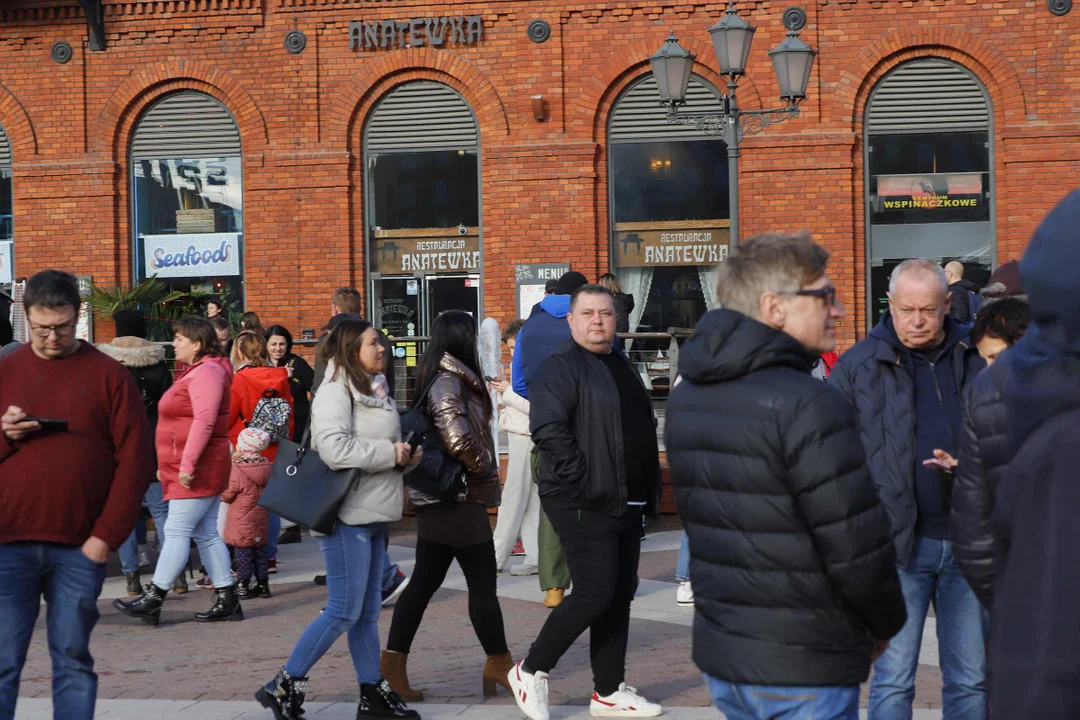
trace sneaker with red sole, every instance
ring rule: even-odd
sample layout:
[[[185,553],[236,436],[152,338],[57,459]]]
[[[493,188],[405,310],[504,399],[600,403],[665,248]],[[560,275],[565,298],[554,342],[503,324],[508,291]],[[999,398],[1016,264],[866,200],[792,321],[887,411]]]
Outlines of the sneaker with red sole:
[[[267,569],[268,574],[277,574],[278,570],[277,569],[277,563],[276,559],[269,559],[268,562],[268,571]]]
[[[526,553],[521,540],[518,540],[513,549],[511,556],[524,556]]]
[[[594,717],[601,717],[644,718],[661,716],[663,710],[662,706],[648,701],[634,688],[622,683],[616,692],[607,696],[601,696],[594,691],[590,703],[590,714]]]
[[[195,588],[202,590],[213,590],[214,586],[209,576],[205,575],[195,583]]]

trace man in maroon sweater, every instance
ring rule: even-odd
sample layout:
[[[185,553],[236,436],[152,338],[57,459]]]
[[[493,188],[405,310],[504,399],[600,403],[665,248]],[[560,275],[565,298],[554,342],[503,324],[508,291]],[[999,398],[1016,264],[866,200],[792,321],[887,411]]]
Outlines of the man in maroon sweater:
[[[89,647],[89,637],[99,616],[96,604],[102,588],[108,554],[119,547],[133,527],[153,469],[149,425],[138,388],[126,368],[75,336],[80,299],[75,276],[47,269],[28,280],[24,300],[32,341],[0,361],[0,537],[0,720],[13,719],[20,677],[43,594],[47,607],[48,642],[53,666],[53,705],[56,718],[87,720],[93,718],[98,684]],[[44,418],[65,423],[37,422]]]

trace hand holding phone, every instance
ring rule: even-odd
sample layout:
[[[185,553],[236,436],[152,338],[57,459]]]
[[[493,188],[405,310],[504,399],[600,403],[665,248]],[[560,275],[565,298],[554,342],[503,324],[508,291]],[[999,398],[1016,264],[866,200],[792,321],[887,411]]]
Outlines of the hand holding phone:
[[[29,434],[42,428],[33,418],[29,418],[23,410],[16,406],[10,406],[0,419],[5,437],[12,442],[19,441]]]
[[[42,430],[57,432],[68,432],[68,420],[53,419],[30,417],[26,417],[24,422],[36,422]]]

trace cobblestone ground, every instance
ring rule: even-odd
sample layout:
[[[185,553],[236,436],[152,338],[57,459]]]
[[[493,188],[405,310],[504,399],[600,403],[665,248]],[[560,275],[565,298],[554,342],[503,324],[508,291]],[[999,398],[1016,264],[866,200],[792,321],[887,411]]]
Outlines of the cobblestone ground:
[[[115,612],[109,598],[123,595],[122,577],[108,580],[99,608],[102,616],[91,642],[100,676],[101,699],[248,700],[259,685],[274,675],[307,623],[319,613],[326,592],[309,581],[322,567],[316,544],[308,538],[300,545],[282,546],[280,556],[281,573],[273,580],[274,599],[245,601],[245,622],[205,625],[194,622],[192,614],[209,606],[211,594],[193,589],[187,596],[169,596],[159,628],[146,628]],[[679,533],[653,534],[646,543],[640,568],[642,583],[631,626],[628,661],[628,682],[667,707],[702,707],[710,704],[699,672],[690,661],[692,611],[676,607],[674,578]],[[469,624],[464,580],[454,569],[429,607],[408,663],[413,686],[424,689],[430,702],[471,704],[482,702],[480,676],[484,655]],[[509,645],[516,659],[525,652],[547,616],[536,579],[500,577],[500,594]],[[356,685],[347,647],[342,639],[311,672],[310,700],[347,703],[355,698]],[[591,691],[587,636],[575,644],[552,673],[551,703],[563,705],[585,705]],[[21,697],[49,698],[51,677],[42,612],[22,678]],[[940,708],[940,672],[935,666],[919,665],[915,708]],[[406,573],[410,572],[413,539],[405,535],[393,538],[390,552]],[[379,628],[385,642],[393,608],[383,610]],[[487,704],[514,704],[502,691]],[[932,631],[925,642],[933,643]]]

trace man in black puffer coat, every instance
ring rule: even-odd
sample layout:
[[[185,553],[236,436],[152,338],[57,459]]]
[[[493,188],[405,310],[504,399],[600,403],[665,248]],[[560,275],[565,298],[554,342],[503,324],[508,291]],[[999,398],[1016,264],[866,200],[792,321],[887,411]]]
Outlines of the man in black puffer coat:
[[[809,374],[819,354],[835,349],[835,323],[846,314],[825,271],[829,254],[804,236],[763,235],[749,240],[719,269],[719,296],[724,309],[707,313],[679,355],[682,381],[673,391],[667,409],[666,444],[679,513],[689,538],[695,600],[694,661],[707,674],[715,705],[731,718],[771,718],[804,705],[831,717],[846,717],[858,711],[859,685],[867,679],[871,662],[905,623],[906,616],[886,514],[868,470],[853,411],[841,395]]]
[[[996,487],[1006,472],[1011,458],[1006,437],[1005,387],[1009,371],[1009,354],[1005,353],[998,358],[998,352],[1016,343],[1026,331],[1030,316],[1026,301],[1008,297],[986,306],[973,327],[971,338],[989,366],[965,392],[963,428],[959,461],[953,490],[950,529],[956,561],[983,607],[992,608],[994,576],[993,558],[994,542],[992,515]]]

